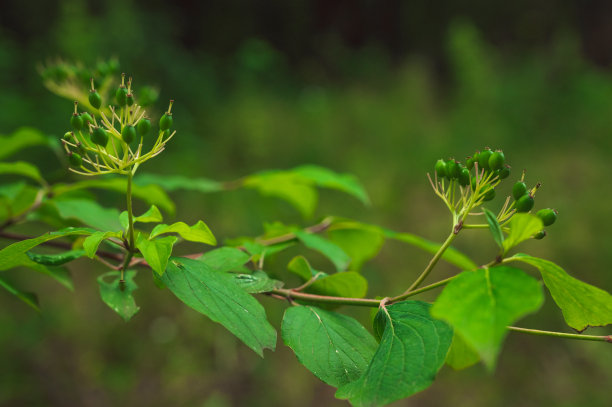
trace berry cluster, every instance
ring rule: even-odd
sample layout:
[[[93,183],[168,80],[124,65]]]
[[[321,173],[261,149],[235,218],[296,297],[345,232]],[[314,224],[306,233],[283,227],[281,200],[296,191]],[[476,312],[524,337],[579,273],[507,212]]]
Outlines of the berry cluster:
[[[144,139],[151,129],[151,122],[140,105],[137,104],[134,96],[131,77],[126,81],[125,74],[122,74],[122,80],[114,95],[114,104],[109,105],[107,111],[103,106],[103,99],[96,89],[94,79],[90,79],[91,89],[88,96],[89,103],[93,108],[92,114],[78,111],[78,102],[74,101],[74,112],[69,120],[73,131],[65,133],[62,141],[67,153],[72,171],[84,175],[95,175],[109,173],[126,173],[134,170],[143,162],[159,154],[175,133],[170,130],[173,124],[172,107],[173,101],[171,100],[168,109],[160,119],[158,136],[151,150],[146,155],[142,152]],[[140,141],[137,145],[133,144],[139,137]]]
[[[472,191],[476,191],[477,187],[477,183],[481,180],[486,179],[488,184],[486,188],[482,190],[483,201],[491,201],[495,196],[494,185],[490,185],[490,181],[499,181],[506,178],[510,175],[510,166],[505,163],[505,157],[503,151],[499,150],[493,151],[487,147],[481,152],[477,151],[472,157],[467,157],[465,165],[458,161],[452,158],[448,160],[441,159],[436,162],[435,167],[435,171],[438,178],[445,179],[451,181],[456,181],[462,186],[471,185]],[[474,169],[475,175],[470,174],[472,169]]]
[[[71,100],[77,100],[81,106],[91,110],[100,108],[102,99],[113,99],[115,91],[114,84],[120,69],[119,63],[115,58],[106,61],[101,60],[93,67],[87,67],[79,63],[73,63],[63,60],[50,61],[38,67],[45,86],[54,93]],[[157,101],[159,94],[158,90],[150,86],[138,87],[139,105],[143,107],[150,107]],[[93,95],[88,98],[87,91],[92,77],[94,79],[99,98],[97,100]]]
[[[475,208],[483,203],[494,199],[496,194],[495,189],[502,180],[509,177],[511,168],[506,162],[504,153],[500,150],[494,151],[487,147],[482,151],[478,151],[472,156],[467,158],[464,164],[452,158],[447,160],[439,159],[435,165],[436,180],[431,182],[435,192],[440,196],[457,219],[470,212]],[[524,181],[524,171],[521,180],[515,183],[512,192],[514,203],[509,196],[497,217],[500,224],[504,225],[511,219],[514,213],[525,213],[530,212],[534,205],[534,195],[539,186],[528,189]],[[555,221],[558,213],[554,210],[549,208],[540,210],[536,214],[542,221],[544,226],[551,226]],[[545,231],[541,231],[533,237],[540,240],[546,235]],[[459,195],[455,191],[457,185],[461,186]]]
[[[512,190],[512,195],[514,199],[514,207],[517,213],[527,213],[533,208],[535,203],[534,194],[538,187],[538,185],[530,190],[527,187],[524,181],[520,180],[515,183]],[[558,212],[554,209],[546,208],[538,211],[536,215],[541,219],[544,226],[550,226],[557,220]],[[541,239],[546,236],[546,232],[543,230],[535,234],[534,238]]]

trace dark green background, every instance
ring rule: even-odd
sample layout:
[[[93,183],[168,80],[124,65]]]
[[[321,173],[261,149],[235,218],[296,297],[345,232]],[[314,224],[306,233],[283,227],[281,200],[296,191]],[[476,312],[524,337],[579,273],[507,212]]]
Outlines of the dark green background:
[[[525,243],[520,250],[551,259],[582,280],[611,291],[612,285],[611,217],[612,63],[611,5],[607,2],[517,2],[288,1],[116,1],[72,1],[8,2],[0,13],[0,133],[7,135],[22,125],[34,126],[49,134],[62,135],[67,129],[72,103],[46,92],[36,71],[37,64],[59,57],[92,65],[100,58],[119,57],[122,70],[134,76],[136,84],[153,84],[161,89],[157,115],[173,97],[177,135],[164,154],[140,171],[231,180],[256,171],[311,163],[358,175],[373,199],[371,208],[337,192],[323,192],[314,219],[303,219],[287,203],[246,191],[207,195],[187,193],[175,194],[181,221],[205,220],[219,239],[262,233],[262,222],[275,220],[306,225],[327,214],[343,215],[440,240],[446,235],[450,220],[445,208],[430,190],[425,176],[439,157],[463,157],[485,146],[503,149],[516,177],[526,167],[529,183],[543,182],[535,207],[556,207],[561,215],[545,240]],[[38,292],[43,310],[39,316],[7,294],[0,294],[0,406],[329,406],[347,404],[333,399],[333,389],[317,381],[282,344],[262,360],[223,329],[180,304],[170,293],[156,289],[145,271],[138,276],[140,313],[127,325],[99,300],[95,278],[104,269],[81,260],[71,266],[77,292],[72,293],[27,271],[9,274],[25,288]],[[513,334],[508,337],[495,374],[490,375],[480,366],[456,373],[445,367],[431,388],[397,406],[609,406],[612,354],[607,344],[574,342]],[[399,243],[387,243],[377,259],[366,264],[363,272],[371,281],[370,296],[398,294],[423,268],[429,257]],[[481,263],[489,261],[496,251],[488,232],[465,231],[456,245]],[[549,296],[541,312],[520,322],[521,326],[569,331]],[[45,149],[31,149],[16,158],[36,161],[53,181],[72,179],[56,171],[62,164]],[[262,298],[273,324],[278,326],[285,304]],[[103,202],[123,208],[123,199],[111,194]],[[348,310],[367,324],[367,310]],[[312,257],[317,269],[331,269],[323,259]],[[269,266],[280,272],[288,258],[284,257]],[[439,277],[452,269],[441,264]]]

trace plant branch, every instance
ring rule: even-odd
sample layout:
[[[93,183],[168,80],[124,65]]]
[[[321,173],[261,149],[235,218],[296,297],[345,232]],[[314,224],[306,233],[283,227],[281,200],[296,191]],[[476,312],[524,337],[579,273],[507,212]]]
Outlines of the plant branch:
[[[404,300],[404,299],[430,290],[444,285],[452,280],[457,276],[453,276],[448,278],[429,285],[421,288],[406,292],[398,296],[392,298],[387,302],[393,303]]]
[[[375,299],[343,297],[329,296],[305,293],[295,291],[291,289],[275,289],[268,292],[270,294],[283,297],[283,298],[291,300],[304,300],[322,303],[328,303],[340,305],[366,306],[367,307],[378,307],[380,304],[380,300]]]
[[[0,238],[2,238],[19,241],[27,240],[32,239],[32,237],[20,234],[9,232],[4,231],[0,231]],[[63,242],[52,240],[41,243],[41,246],[45,246],[54,247],[67,250],[72,250],[72,244],[68,242]],[[113,260],[120,261],[124,258],[120,253],[114,253],[102,250],[98,250],[96,254],[101,257]]]
[[[456,237],[458,232],[454,226],[452,231],[449,235],[445,241],[438,250],[434,256],[430,261],[427,266],[419,276],[407,290],[399,296],[395,298],[397,298],[405,296],[413,291],[422,283],[432,270],[435,266],[444,253],[446,249],[450,246],[452,242]]]
[[[259,240],[258,243],[263,245],[268,246],[280,243],[291,241],[297,238],[294,233],[288,233],[272,238]],[[319,223],[304,229],[307,233],[319,233],[324,231],[330,227],[332,223],[333,217],[327,217]]]
[[[533,335],[544,336],[551,336],[560,338],[581,340],[590,341],[601,341],[605,342],[612,343],[612,335],[603,336],[587,335],[567,333],[540,330],[517,327],[512,326],[508,326],[507,329],[511,331],[524,333]]]

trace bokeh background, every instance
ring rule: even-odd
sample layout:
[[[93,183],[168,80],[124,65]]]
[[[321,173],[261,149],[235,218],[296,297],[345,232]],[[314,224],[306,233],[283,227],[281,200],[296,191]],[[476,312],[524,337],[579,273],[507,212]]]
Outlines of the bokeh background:
[[[206,195],[193,192],[174,194],[181,220],[206,220],[219,239],[262,233],[262,223],[276,219],[305,226],[328,214],[341,215],[442,240],[451,221],[442,203],[432,194],[425,176],[439,157],[463,157],[485,146],[503,149],[514,170],[511,181],[526,167],[529,182],[543,182],[535,205],[558,208],[560,217],[545,240],[525,243],[521,250],[554,260],[576,277],[610,291],[612,287],[612,161],[612,3],[605,1],[438,1],[258,1],[226,0],[221,2],[138,0],[3,1],[0,16],[0,133],[9,134],[24,124],[58,136],[66,131],[72,103],[49,93],[42,85],[36,65],[58,57],[93,65],[101,58],[118,57],[122,71],[134,75],[136,83],[156,85],[160,90],[159,114],[173,97],[177,137],[161,157],[141,171],[231,180],[256,171],[311,163],[358,175],[373,199],[370,208],[341,193],[323,191],[315,217],[305,220],[287,203],[244,190]],[[127,325],[100,301],[95,280],[101,268],[79,260],[71,268],[76,287],[74,294],[28,271],[10,276],[24,287],[38,292],[43,310],[39,316],[7,294],[0,293],[0,406],[344,406],[348,403],[333,399],[334,390],[315,379],[281,343],[262,360],[220,327],[179,303],[170,293],[158,290],[143,271],[139,276],[136,298],[142,310]],[[488,374],[481,365],[457,373],[445,367],[432,387],[396,406],[610,406],[612,351],[605,343],[586,343],[512,334],[508,337],[495,374]],[[371,296],[395,294],[427,264],[427,255],[398,243],[387,243],[378,258],[364,265]],[[496,251],[487,233],[467,230],[455,245],[484,264]],[[69,180],[56,156],[41,148],[28,150],[17,157],[38,162],[52,181]],[[520,326],[568,331],[550,297],[540,313],[522,320]],[[272,323],[278,327],[285,305],[263,297]],[[367,324],[367,310],[347,310]],[[281,271],[289,258],[280,257],[272,266]],[[312,257],[318,269],[330,267],[323,259]],[[593,334],[609,333],[609,329],[590,329]],[[452,269],[441,264],[440,276]]]

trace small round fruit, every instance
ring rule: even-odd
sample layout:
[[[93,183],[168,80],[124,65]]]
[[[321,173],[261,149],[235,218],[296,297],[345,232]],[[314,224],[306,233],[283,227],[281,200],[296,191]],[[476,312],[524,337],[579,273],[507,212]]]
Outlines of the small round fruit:
[[[483,201],[489,201],[495,198],[496,193],[494,189],[491,186],[486,192],[484,195],[484,197]]]
[[[121,133],[123,141],[128,144],[132,143],[136,137],[136,128],[133,126],[128,125],[123,128]]]
[[[491,150],[486,149],[479,154],[478,162],[479,170],[483,169],[487,170],[490,169],[489,164],[489,160],[493,153],[492,154]]]
[[[490,157],[489,160],[489,166],[491,170],[498,170],[502,168],[505,162],[505,158],[504,153],[500,150],[496,150],[498,151],[493,152]]]
[[[115,94],[115,98],[119,106],[124,107],[127,103],[127,96],[128,92],[126,88],[122,85],[117,90]]]
[[[133,94],[129,93],[126,97],[126,102],[128,106],[132,106],[134,103],[134,99]]]
[[[539,210],[536,214],[542,221],[544,226],[549,226],[553,224],[556,220],[557,218],[557,213],[554,209],[546,208],[548,209],[543,209]]]
[[[472,177],[471,180],[471,187],[472,191],[475,191],[476,189],[476,177]]]
[[[77,131],[81,130],[83,127],[83,121],[79,114],[75,113],[71,116],[70,122],[73,128]]]
[[[518,200],[527,193],[527,188],[525,183],[521,181],[519,181],[514,184],[512,191],[512,194],[515,200]]]
[[[93,124],[93,119],[89,113],[85,112],[81,113],[81,116],[83,123],[84,128],[87,129],[89,125],[89,124]]]
[[[458,179],[461,186],[466,186],[470,184],[470,173],[468,169],[464,167],[460,171]]]
[[[545,230],[542,230],[538,232],[532,237],[535,239],[540,240],[544,238],[547,234]]]
[[[457,179],[459,175],[460,171],[460,167],[458,162],[453,159],[450,159],[446,164],[446,168],[448,175],[450,178]]]
[[[509,165],[505,165],[504,167],[496,171],[496,175],[498,176],[500,180],[505,179],[510,175],[510,171],[511,167]]]
[[[162,131],[170,129],[173,123],[173,119],[172,114],[165,113],[160,119],[159,122],[159,126]]]
[[[446,169],[446,162],[442,159],[440,159],[436,162],[435,167],[435,171],[438,177],[442,178],[447,176]]]
[[[522,213],[528,212],[533,208],[534,204],[534,199],[530,194],[526,194],[522,196],[515,202],[515,207],[517,212]]]
[[[72,132],[67,132],[63,135],[63,139],[66,141],[71,141],[74,135],[74,133]]]
[[[89,101],[92,106],[97,109],[101,108],[102,101],[101,97],[97,91],[93,90],[91,90],[89,94]]]
[[[471,157],[467,157],[466,162],[466,166],[468,170],[471,170],[474,166],[475,158]]]
[[[69,161],[71,166],[76,167],[80,167],[82,164],[82,157],[77,153],[70,153],[68,157]]]
[[[163,133],[162,139],[165,140],[169,138],[171,134],[170,130],[165,130]]]
[[[142,136],[146,135],[149,131],[151,127],[151,123],[149,119],[145,118],[142,118],[138,123],[136,127],[137,127],[138,133]]]
[[[91,136],[91,138],[92,142],[102,147],[104,147],[107,145],[109,136],[107,132],[103,129],[99,127],[97,127],[93,129]]]

